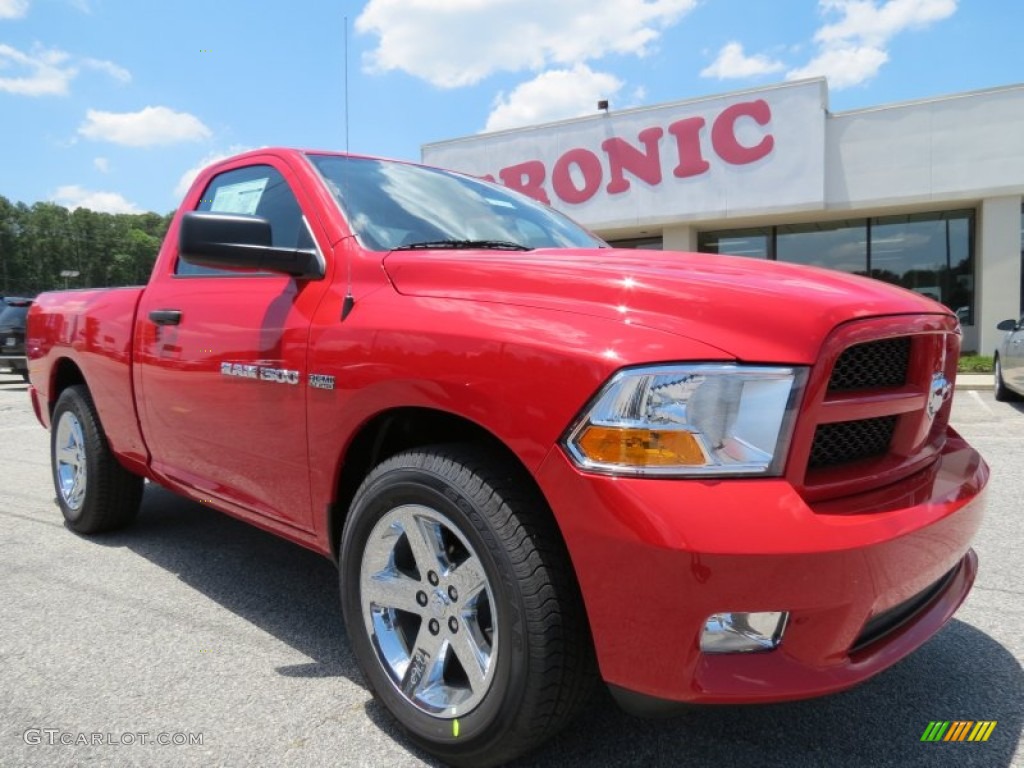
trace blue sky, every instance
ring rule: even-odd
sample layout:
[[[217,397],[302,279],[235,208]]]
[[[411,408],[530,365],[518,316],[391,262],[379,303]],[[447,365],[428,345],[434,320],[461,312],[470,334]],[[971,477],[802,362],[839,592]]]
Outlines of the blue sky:
[[[250,0],[175,0],[0,0],[0,195],[29,204],[44,200],[114,212],[171,211],[193,172],[216,157],[269,144],[343,150],[345,146],[344,17],[349,25],[349,144],[354,152],[418,160],[421,144],[497,129],[566,118],[594,111],[597,98],[609,98],[612,110],[712,95],[814,75],[827,76],[832,112],[1023,82],[1024,3],[975,0],[407,0],[254,2]]]

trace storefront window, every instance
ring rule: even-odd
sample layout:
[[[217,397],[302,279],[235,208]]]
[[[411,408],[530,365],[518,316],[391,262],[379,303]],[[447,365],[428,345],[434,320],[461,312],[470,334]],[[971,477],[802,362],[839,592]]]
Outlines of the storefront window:
[[[633,238],[613,240],[608,240],[609,245],[618,248],[655,250],[663,250],[663,239],[660,237],[644,237],[640,238]]]
[[[974,325],[974,212],[970,210],[953,211],[744,229],[712,231],[699,233],[698,248],[703,252],[751,256],[829,268],[872,277],[930,296],[955,311],[964,325]],[[1022,207],[1021,220],[1022,242],[1021,312],[1024,316],[1024,211]]]
[[[766,259],[771,257],[771,228],[767,227],[762,228],[742,229],[700,233],[698,239],[698,250],[701,252],[734,255]]]
[[[868,275],[867,236],[867,222],[862,220],[777,226],[776,258],[781,261],[829,268],[862,275]]]
[[[973,214],[969,211],[875,218],[871,224],[871,276],[910,289],[939,301],[955,311],[964,325],[973,325],[974,274],[971,243]]]

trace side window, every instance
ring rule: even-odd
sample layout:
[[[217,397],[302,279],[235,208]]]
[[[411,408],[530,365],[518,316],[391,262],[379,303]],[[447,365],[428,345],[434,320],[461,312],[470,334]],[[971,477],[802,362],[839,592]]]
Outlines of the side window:
[[[279,171],[268,165],[256,165],[225,172],[214,177],[204,192],[195,210],[200,211],[249,214],[264,217],[271,223],[272,245],[285,248],[311,248],[316,247],[303,220],[302,212],[294,194]],[[239,272],[223,270],[190,264],[179,258],[174,274],[184,276],[240,276]]]

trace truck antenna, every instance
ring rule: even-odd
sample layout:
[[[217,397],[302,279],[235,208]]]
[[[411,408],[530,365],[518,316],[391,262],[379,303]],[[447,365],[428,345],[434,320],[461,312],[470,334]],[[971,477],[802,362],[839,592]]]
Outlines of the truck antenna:
[[[349,53],[348,30],[348,19],[346,14],[344,18],[344,109],[345,131],[345,162],[348,161],[350,149],[349,138],[349,86],[348,65]],[[352,261],[351,254],[347,254],[346,260],[347,276],[346,294],[343,300],[340,320],[344,321],[351,312],[354,306],[354,296],[352,292]]]
[[[349,138],[349,46],[348,19],[346,15],[344,18],[344,100],[345,122],[345,145],[346,155],[350,151]]]

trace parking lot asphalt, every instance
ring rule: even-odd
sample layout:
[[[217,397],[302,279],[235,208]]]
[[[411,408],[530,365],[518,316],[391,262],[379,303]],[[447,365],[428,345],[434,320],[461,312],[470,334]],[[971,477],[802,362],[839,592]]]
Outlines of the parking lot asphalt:
[[[341,624],[335,566],[316,555],[150,485],[137,524],[127,531],[88,540],[64,529],[49,477],[48,435],[34,420],[22,380],[0,374],[0,766],[138,765],[143,766],[439,766],[407,744],[365,688]],[[995,402],[989,390],[957,392],[952,423],[982,452],[992,468],[987,517],[975,545],[982,563],[974,591],[953,621],[917,653],[857,689],[826,698],[773,706],[696,709],[670,720],[644,720],[628,717],[602,696],[569,730],[516,765],[587,766],[1024,766],[1021,737],[1024,708],[1024,578],[1024,406]],[[919,739],[931,720],[998,720],[987,743],[926,743]],[[652,610],[657,610],[657,595],[646,595]]]

